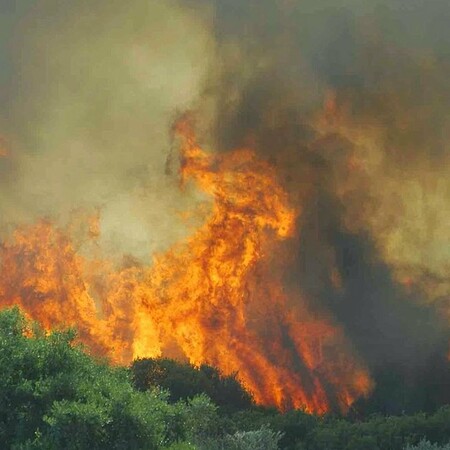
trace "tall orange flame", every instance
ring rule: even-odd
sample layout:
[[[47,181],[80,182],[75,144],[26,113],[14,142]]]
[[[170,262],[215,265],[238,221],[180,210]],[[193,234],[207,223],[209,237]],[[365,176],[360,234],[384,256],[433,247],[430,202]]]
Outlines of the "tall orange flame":
[[[115,269],[106,261],[88,260],[77,253],[69,231],[64,231],[47,222],[41,222],[32,227],[17,230],[11,240],[4,243],[1,252],[0,302],[3,306],[17,304],[46,327],[62,324],[76,325],[81,339],[97,354],[109,355],[114,362],[125,363],[136,357],[174,356],[184,358],[197,365],[207,363],[216,366],[226,374],[235,373],[259,403],[285,409],[294,407],[320,413],[336,408],[346,411],[356,398],[370,391],[371,381],[363,365],[355,358],[341,329],[322,311],[312,309],[298,292],[285,286],[283,279],[299,212],[290,205],[288,196],[277,180],[276,171],[267,162],[259,160],[251,149],[243,149],[219,155],[206,153],[199,147],[187,121],[181,121],[176,128],[181,140],[181,177],[183,184],[191,180],[212,198],[211,214],[205,223],[184,243],[176,245],[164,254],[156,255],[152,266]],[[94,240],[99,233],[94,220],[89,226],[89,237]]]

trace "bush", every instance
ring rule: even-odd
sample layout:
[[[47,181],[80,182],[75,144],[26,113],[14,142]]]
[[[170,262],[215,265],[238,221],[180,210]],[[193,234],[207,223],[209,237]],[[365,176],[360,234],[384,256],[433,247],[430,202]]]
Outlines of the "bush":
[[[190,432],[195,418],[205,426],[206,418],[200,416],[198,403],[206,404],[206,399],[193,399],[190,405],[172,405],[167,402],[167,394],[159,391],[140,392],[133,389],[128,369],[110,367],[104,362],[96,360],[85,353],[81,347],[74,345],[75,332],[71,331],[55,332],[48,334],[26,321],[18,309],[0,311],[0,448],[32,449],[121,449],[125,448],[156,449],[176,441]]]
[[[199,450],[278,450],[278,445],[281,438],[281,433],[274,432],[266,427],[262,427],[261,429],[253,431],[241,432],[237,432],[232,435],[228,434],[220,438],[212,439],[205,439],[196,443]]]
[[[165,447],[164,450],[197,450],[197,448],[192,444],[185,442],[177,442],[168,447]]]
[[[426,440],[422,440],[418,445],[412,446],[408,445],[405,449],[406,450],[450,450],[450,443],[446,445],[442,446],[440,446],[437,444],[433,444]]]
[[[156,387],[169,390],[169,401],[174,402],[188,399],[200,394],[205,393],[215,404],[228,410],[240,410],[247,409],[253,406],[253,401],[249,393],[240,385],[235,376],[224,376],[216,369],[207,365],[202,365],[198,368],[186,363],[182,363],[166,358],[147,358],[135,360],[131,367],[134,385],[137,389],[142,391]]]

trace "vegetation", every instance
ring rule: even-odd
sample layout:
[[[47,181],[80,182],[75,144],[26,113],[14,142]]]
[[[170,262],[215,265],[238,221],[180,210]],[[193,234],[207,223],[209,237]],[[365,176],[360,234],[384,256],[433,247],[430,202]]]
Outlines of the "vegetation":
[[[17,309],[0,312],[0,448],[25,449],[122,449],[126,448],[147,449],[158,449],[178,439],[205,427],[200,410],[212,405],[206,397],[196,397],[186,404],[172,405],[167,402],[167,394],[162,391],[152,390],[140,392],[133,388],[129,378],[129,371],[122,368],[112,368],[104,362],[94,360],[73,343],[76,334],[72,331],[56,332],[46,335],[36,326],[30,326]]]
[[[406,448],[406,450],[450,450],[450,444],[444,445],[445,446],[440,446],[437,444],[433,444],[428,441],[424,440],[422,440],[418,445],[414,446],[409,446],[409,444]]]
[[[165,359],[146,359],[135,361],[130,368],[111,367],[104,361],[92,358],[75,341],[76,334],[73,330],[45,333],[37,326],[27,321],[17,308],[0,312],[0,449],[143,449],[190,450],[450,450],[450,406],[445,406],[431,413],[391,416],[373,415],[363,418],[352,415],[346,418],[330,416],[317,417],[298,410],[281,414],[275,410],[256,406],[234,377],[223,377],[213,368],[206,366],[196,368]]]
[[[180,363],[173,360],[164,358],[154,359],[147,358],[134,361],[131,367],[134,385],[137,389],[142,391],[158,386],[169,391],[169,401],[174,402],[184,399],[185,400],[199,394],[204,393],[217,405],[227,411],[247,409],[254,405],[250,394],[242,388],[235,376],[224,376],[216,369],[207,365],[201,365],[198,369],[187,363]]]

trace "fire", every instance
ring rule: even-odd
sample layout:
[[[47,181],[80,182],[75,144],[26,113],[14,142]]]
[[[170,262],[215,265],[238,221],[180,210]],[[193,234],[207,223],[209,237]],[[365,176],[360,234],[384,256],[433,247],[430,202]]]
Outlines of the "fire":
[[[96,305],[89,293],[89,286],[84,275],[84,259],[76,253],[73,243],[67,235],[48,222],[42,221],[34,226],[16,230],[11,242],[4,242],[1,252],[1,272],[0,297],[2,306],[18,305],[35,320],[39,321],[46,329],[63,325],[76,325],[81,340],[89,344],[94,352],[102,354],[114,349],[116,344],[113,332],[104,320],[98,319]]]
[[[165,253],[156,255],[150,267],[128,264],[116,269],[111,262],[82,256],[77,250],[73,228],[63,230],[45,221],[17,230],[10,240],[5,241],[1,250],[0,302],[2,306],[17,304],[47,328],[62,325],[77,325],[80,339],[96,354],[107,355],[116,363],[128,363],[132,358],[164,355],[187,359],[196,366],[205,363],[216,366],[225,374],[235,373],[253,395],[257,403],[276,406],[280,409],[299,408],[321,413],[337,407],[345,412],[355,399],[370,392],[371,380],[362,363],[354,356],[342,330],[325,311],[312,308],[300,292],[287,286],[283,278],[294,242],[297,218],[302,213],[290,204],[289,197],[278,180],[276,170],[267,162],[259,159],[251,149],[241,149],[222,154],[208,153],[200,148],[187,121],[180,121],[175,129],[181,140],[181,184],[192,182],[212,198],[209,217],[186,242],[175,245]],[[87,222],[87,239],[95,240],[100,233],[97,216]]]

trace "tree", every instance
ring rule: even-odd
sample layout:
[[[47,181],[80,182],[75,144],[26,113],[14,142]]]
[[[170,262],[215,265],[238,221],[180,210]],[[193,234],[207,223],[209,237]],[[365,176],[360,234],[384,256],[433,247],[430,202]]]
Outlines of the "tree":
[[[173,360],[164,358],[147,358],[134,361],[131,367],[135,387],[142,391],[153,388],[158,386],[169,391],[169,398],[172,403],[182,399],[186,400],[200,394],[205,393],[217,405],[228,410],[240,410],[250,408],[253,404],[252,397],[245,390],[237,380],[235,375],[229,376],[224,376],[216,369],[210,366],[204,365],[197,368],[189,364],[177,362]]]
[[[85,353],[84,349],[74,344],[76,333],[72,330],[60,332],[45,333],[35,325],[28,322],[16,308],[0,312],[0,448],[67,449],[157,449],[177,439],[170,427],[175,423],[186,423],[184,415],[189,413],[188,409],[167,403],[167,394],[156,390],[140,392],[133,389],[128,369],[111,367],[104,361],[96,360]]]

